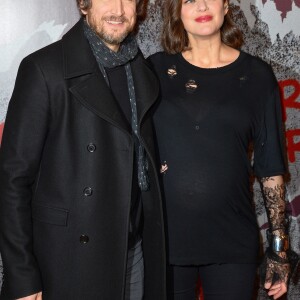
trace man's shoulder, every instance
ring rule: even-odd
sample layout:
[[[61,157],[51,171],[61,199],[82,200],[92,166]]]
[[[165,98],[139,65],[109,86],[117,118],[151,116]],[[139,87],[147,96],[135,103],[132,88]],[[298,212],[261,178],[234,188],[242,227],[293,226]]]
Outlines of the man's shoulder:
[[[140,67],[144,67],[149,68],[152,70],[152,67],[149,61],[145,57],[143,53],[140,48],[138,48],[138,52],[136,56],[135,57],[132,62],[133,62],[134,65],[140,68]]]
[[[62,40],[59,40],[42,48],[37,50],[26,57],[25,56],[24,60],[27,60],[39,62],[53,60],[53,58],[58,59],[62,54]]]
[[[23,59],[20,64],[19,68],[19,72],[26,70],[29,74],[33,74],[34,70],[39,70],[44,77],[56,78],[61,77],[57,75],[59,73],[63,74],[63,59],[62,44],[60,40],[42,48],[30,54]]]
[[[65,49],[64,48],[64,43],[69,40],[75,37],[76,40],[78,40],[78,32],[81,25],[79,21],[57,41],[54,42],[28,55],[24,60],[34,61],[35,62],[45,64],[45,63],[50,64],[52,64],[58,61],[60,62],[63,58],[63,52],[67,50]],[[72,40],[73,44],[75,43]]]

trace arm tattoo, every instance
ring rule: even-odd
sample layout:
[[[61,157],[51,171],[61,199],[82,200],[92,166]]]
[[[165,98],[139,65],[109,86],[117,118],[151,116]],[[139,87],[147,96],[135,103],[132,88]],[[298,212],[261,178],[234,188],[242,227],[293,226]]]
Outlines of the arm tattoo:
[[[266,177],[261,179],[263,196],[264,196],[265,204],[271,228],[272,231],[282,229],[280,230],[285,230],[285,188],[284,183],[278,183],[271,177]]]

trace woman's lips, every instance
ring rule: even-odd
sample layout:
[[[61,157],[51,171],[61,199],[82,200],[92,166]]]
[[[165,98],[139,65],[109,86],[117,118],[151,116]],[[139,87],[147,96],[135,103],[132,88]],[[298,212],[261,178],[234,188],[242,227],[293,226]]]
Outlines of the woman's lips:
[[[212,20],[212,16],[208,15],[204,16],[201,16],[195,19],[195,21],[201,23],[208,22]]]

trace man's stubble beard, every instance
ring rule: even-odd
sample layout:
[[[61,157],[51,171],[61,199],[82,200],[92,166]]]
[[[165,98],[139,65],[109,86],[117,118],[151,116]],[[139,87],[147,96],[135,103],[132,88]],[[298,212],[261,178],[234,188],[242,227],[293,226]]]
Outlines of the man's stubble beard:
[[[113,45],[120,45],[123,41],[132,31],[135,25],[131,26],[128,25],[128,26],[124,32],[120,33],[118,33],[118,35],[113,34],[118,32],[117,30],[113,31],[115,33],[109,33],[105,30],[104,26],[105,22],[109,20],[112,21],[122,21],[126,23],[126,24],[130,24],[127,18],[123,17],[118,18],[116,17],[109,17],[111,18],[106,18],[101,20],[101,22],[95,22],[95,20],[94,19],[91,25],[90,23],[90,26],[103,42]]]

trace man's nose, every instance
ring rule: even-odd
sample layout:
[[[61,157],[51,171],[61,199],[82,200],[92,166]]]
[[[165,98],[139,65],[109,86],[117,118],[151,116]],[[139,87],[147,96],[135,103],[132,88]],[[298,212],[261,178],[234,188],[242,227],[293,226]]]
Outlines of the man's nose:
[[[124,14],[124,11],[123,0],[109,0],[113,2],[112,5],[113,6],[112,11],[115,15],[120,16]]]

